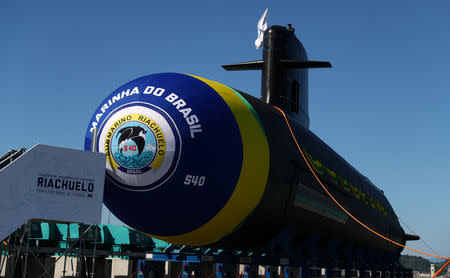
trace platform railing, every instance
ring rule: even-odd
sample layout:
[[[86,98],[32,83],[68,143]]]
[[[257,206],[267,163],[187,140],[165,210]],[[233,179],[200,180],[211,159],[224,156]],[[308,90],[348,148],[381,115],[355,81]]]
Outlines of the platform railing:
[[[22,148],[19,150],[11,150],[6,153],[0,157],[0,170],[1,170],[11,163],[16,159],[26,152],[26,148]]]

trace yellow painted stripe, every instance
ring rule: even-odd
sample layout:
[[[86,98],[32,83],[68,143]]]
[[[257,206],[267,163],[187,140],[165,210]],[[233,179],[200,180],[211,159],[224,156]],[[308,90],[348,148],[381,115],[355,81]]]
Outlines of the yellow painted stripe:
[[[260,201],[264,192],[267,181],[269,169],[269,146],[262,126],[250,108],[248,103],[243,101],[239,95],[230,88],[222,84],[199,77],[193,76],[209,85],[220,95],[230,108],[236,120],[240,130],[243,144],[243,159],[241,173],[234,191],[225,206],[208,222],[194,231],[180,235],[163,237],[152,235],[151,236],[168,242],[196,246],[204,245],[219,241],[223,237],[231,232],[244,221],[247,216],[253,211]]]

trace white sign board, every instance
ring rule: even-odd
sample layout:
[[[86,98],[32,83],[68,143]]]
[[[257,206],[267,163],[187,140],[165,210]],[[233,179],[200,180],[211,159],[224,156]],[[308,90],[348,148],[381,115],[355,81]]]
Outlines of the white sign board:
[[[104,154],[43,145],[38,144],[0,171],[0,241],[5,238],[30,219],[42,219],[99,224],[101,220],[104,181],[106,160]]]

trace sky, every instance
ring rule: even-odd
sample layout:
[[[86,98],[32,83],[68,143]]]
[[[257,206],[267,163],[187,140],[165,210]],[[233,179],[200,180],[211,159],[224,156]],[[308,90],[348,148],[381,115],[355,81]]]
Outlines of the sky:
[[[307,1],[85,1],[42,0],[38,1],[0,1],[0,88],[1,106],[0,153],[23,147],[29,148],[38,143],[81,149],[90,118],[99,104],[116,88],[129,81],[148,74],[163,72],[177,72],[194,74],[229,85],[255,96],[260,96],[260,72],[226,72],[219,65],[259,59],[262,53],[253,46],[257,33],[256,24],[264,9],[269,6],[269,25],[293,25],[311,60],[331,61],[333,69],[310,69],[309,89],[310,129],[350,163],[385,192],[399,218],[414,230],[405,232],[419,234],[436,253],[443,256],[450,256],[450,53],[450,1],[337,1],[331,0]],[[430,252],[423,242],[410,242],[407,246]]]

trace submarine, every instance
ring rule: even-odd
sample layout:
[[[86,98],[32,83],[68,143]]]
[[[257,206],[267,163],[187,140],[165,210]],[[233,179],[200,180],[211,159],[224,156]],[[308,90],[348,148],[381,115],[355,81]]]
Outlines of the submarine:
[[[104,203],[112,213],[129,226],[151,236],[173,244],[231,250],[243,250],[289,257],[317,257],[317,249],[328,256],[346,257],[377,257],[380,264],[397,260],[403,248],[390,243],[369,232],[346,214],[327,196],[301,156],[289,130],[291,128],[309,164],[333,196],[358,219],[379,233],[403,245],[409,240],[417,240],[418,236],[406,234],[383,191],[353,167],[309,129],[308,94],[308,69],[313,68],[330,68],[330,62],[308,60],[307,53],[291,27],[271,26],[264,33],[262,60],[221,66],[226,70],[261,70],[261,97],[257,98],[229,86],[194,75],[178,73],[163,73],[147,75],[128,82],[111,93],[98,107],[92,117],[86,132],[85,149],[105,153],[107,157],[104,196]]]

